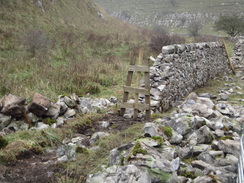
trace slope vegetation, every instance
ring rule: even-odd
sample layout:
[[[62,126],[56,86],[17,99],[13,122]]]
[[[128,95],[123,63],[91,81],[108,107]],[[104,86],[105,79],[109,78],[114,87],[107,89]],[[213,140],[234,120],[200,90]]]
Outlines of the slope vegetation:
[[[137,28],[112,18],[106,14],[104,10],[100,8],[94,3],[88,0],[73,0],[69,1],[61,0],[44,0],[40,1],[22,0],[0,0],[0,73],[0,97],[9,92],[24,97],[29,98],[33,92],[38,92],[51,98],[56,98],[58,94],[63,94],[75,92],[80,95],[88,93],[98,93],[106,87],[111,87],[122,81],[121,74],[125,68],[126,62],[131,54],[131,50],[139,45],[143,45],[147,38]],[[117,74],[112,77],[113,73]]]

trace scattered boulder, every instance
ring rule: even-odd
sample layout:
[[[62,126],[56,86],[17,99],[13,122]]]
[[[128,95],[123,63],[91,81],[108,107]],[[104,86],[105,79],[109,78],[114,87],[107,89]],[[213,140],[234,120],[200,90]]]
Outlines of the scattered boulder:
[[[105,132],[97,132],[93,134],[90,140],[90,144],[94,144],[98,139],[103,138],[109,136],[109,133]]]
[[[218,148],[224,152],[227,153],[231,154],[237,157],[239,157],[240,146],[240,142],[238,141],[232,140],[226,139],[228,140],[220,140],[218,144]]]
[[[18,97],[14,95],[10,94],[6,95],[5,95],[1,101],[1,113],[14,117],[18,117],[22,116],[25,111],[25,105],[24,107],[26,100],[24,98]]]
[[[11,116],[8,116],[0,113],[0,130],[1,130],[6,127],[11,123]]]
[[[75,116],[76,115],[76,111],[73,109],[69,109],[65,112],[64,117],[66,118],[70,118]]]
[[[201,117],[210,117],[213,113],[214,104],[209,98],[199,97],[194,93],[190,93],[185,102],[183,102],[183,104],[179,107],[181,108],[183,112],[185,112],[197,115]]]
[[[42,116],[47,113],[48,110],[51,105],[51,101],[45,97],[37,93],[36,92],[33,96],[33,97],[28,107],[28,110],[34,114],[38,116]]]
[[[48,110],[45,114],[45,116],[50,117],[53,119],[57,119],[60,113],[61,106],[57,104],[51,103],[51,104]]]

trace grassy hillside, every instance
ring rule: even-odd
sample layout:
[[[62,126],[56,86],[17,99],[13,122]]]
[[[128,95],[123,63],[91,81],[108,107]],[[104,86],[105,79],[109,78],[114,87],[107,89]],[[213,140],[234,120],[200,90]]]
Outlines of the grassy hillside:
[[[106,92],[107,87],[115,87],[118,83],[123,82],[124,74],[127,64],[134,52],[134,47],[141,46],[147,41],[147,36],[133,26],[114,19],[107,15],[104,10],[100,8],[94,3],[88,0],[72,0],[68,1],[64,0],[55,1],[45,0],[42,1],[42,7],[38,6],[37,1],[25,0],[0,0],[0,93],[0,97],[9,92],[27,98],[31,97],[33,92],[38,92],[50,98],[55,98],[60,94],[69,94],[74,92],[80,95],[88,93],[98,93],[102,91]]]

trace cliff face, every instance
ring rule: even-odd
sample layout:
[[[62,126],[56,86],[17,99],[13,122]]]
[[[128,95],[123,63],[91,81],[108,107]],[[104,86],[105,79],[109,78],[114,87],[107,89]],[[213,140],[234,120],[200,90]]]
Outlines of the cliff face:
[[[198,0],[193,1],[191,0],[154,0],[150,1],[140,0],[123,1],[113,0],[94,0],[106,9],[109,14],[113,16],[131,23],[141,26],[146,26],[159,25],[171,27],[187,27],[193,20],[201,21],[201,23],[210,23],[216,20],[220,14],[237,13],[243,17],[244,1],[238,0],[230,1],[232,0],[215,0],[217,1],[205,0],[206,1]]]
[[[211,13],[203,13],[199,12],[193,13],[188,12],[174,13],[165,14],[157,13],[146,16],[139,12],[136,12],[131,14],[127,12],[123,11],[118,11],[120,12],[112,12],[111,15],[118,18],[139,26],[145,26],[160,25],[170,27],[187,27],[191,22],[196,20],[201,21],[201,23],[213,22],[214,21],[218,18],[219,14]]]

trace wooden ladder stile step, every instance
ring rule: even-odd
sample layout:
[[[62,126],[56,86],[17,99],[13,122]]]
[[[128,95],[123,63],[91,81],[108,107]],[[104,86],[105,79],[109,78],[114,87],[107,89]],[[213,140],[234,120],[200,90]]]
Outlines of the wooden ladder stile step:
[[[139,104],[132,103],[124,102],[121,104],[121,108],[128,108],[140,110],[149,110],[150,109],[150,105],[148,104],[143,104],[137,103]]]
[[[148,89],[142,88],[138,88],[126,86],[124,86],[124,92],[128,92],[130,93],[137,94],[135,93],[146,95],[150,95],[150,91]]]
[[[145,66],[141,66],[131,65],[129,69],[129,71],[138,72],[149,72],[149,67]]]

